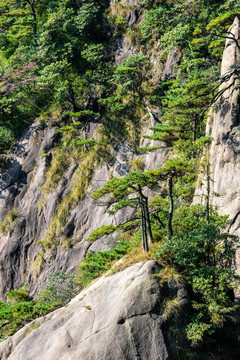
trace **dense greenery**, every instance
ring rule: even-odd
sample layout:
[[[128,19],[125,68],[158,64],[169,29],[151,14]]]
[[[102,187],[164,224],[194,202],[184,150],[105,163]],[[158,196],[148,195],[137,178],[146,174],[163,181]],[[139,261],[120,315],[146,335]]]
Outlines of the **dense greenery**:
[[[188,339],[195,345],[209,339],[214,333],[216,328],[221,328],[225,321],[232,319],[233,322],[239,318],[238,307],[234,302],[232,289],[234,283],[239,278],[235,275],[234,268],[235,258],[238,239],[237,237],[224,232],[227,225],[227,217],[221,217],[214,211],[212,211],[210,224],[207,221],[206,215],[202,206],[199,205],[188,208],[181,206],[178,211],[178,219],[179,225],[177,233],[172,237],[171,241],[164,241],[156,255],[164,263],[166,262],[168,266],[172,266],[179,272],[183,274],[187,282],[191,287],[193,291],[191,322],[187,326],[186,331]]]
[[[136,241],[128,241],[130,242],[121,241],[117,247],[111,250],[107,251],[98,252],[97,254],[92,251],[88,252],[83,262],[79,266],[79,270],[75,277],[75,282],[80,285],[84,287],[88,285],[92,280],[101,275],[111,268],[114,263],[115,262],[120,259],[126,254],[133,249],[134,246],[136,246]]]
[[[177,132],[181,131],[189,138],[196,138],[205,130],[201,125],[201,109],[207,105],[212,96],[219,71],[219,63],[224,39],[216,36],[215,32],[224,33],[239,10],[238,2],[229,1],[214,1],[206,2],[202,0],[184,2],[172,1],[142,1],[144,12],[143,21],[128,32],[135,42],[134,31],[138,34],[140,52],[131,56],[116,67],[112,61],[112,54],[114,46],[114,40],[122,31],[126,31],[126,24],[122,28],[118,26],[117,16],[110,15],[108,11],[108,1],[81,0],[23,1],[0,1],[0,27],[1,31],[0,48],[1,77],[0,120],[0,151],[4,152],[23,129],[27,125],[40,115],[45,118],[53,113],[58,114],[59,119],[64,113],[75,114],[86,109],[86,102],[90,110],[101,110],[101,122],[105,127],[105,131],[114,137],[126,134],[131,126],[139,123],[139,112],[148,98],[154,103],[159,102],[161,96],[165,94],[162,100],[164,106],[166,119],[173,121]],[[149,66],[147,48],[155,46],[155,41],[160,38],[163,58],[170,52],[172,48],[178,46],[183,55],[178,78],[151,88],[151,70]],[[81,116],[82,125],[92,119]],[[187,106],[181,107],[188,100]],[[124,12],[118,16],[124,16]]]
[[[118,1],[109,11],[109,0],[44,0],[32,1],[0,0],[0,63],[1,67],[0,108],[0,153],[5,154],[25,128],[37,118],[43,128],[50,119],[57,124],[61,140],[52,152],[39,206],[40,211],[44,206],[47,195],[54,189],[66,170],[73,163],[76,167],[70,193],[61,200],[45,237],[41,242],[42,248],[37,259],[41,260],[35,275],[39,275],[44,251],[54,252],[59,244],[67,248],[72,246],[73,239],[63,239],[63,230],[71,211],[85,195],[97,166],[113,161],[112,148],[125,140],[140,159],[144,151],[161,151],[157,142],[155,147],[140,149],[141,126],[145,124],[146,115],[161,107],[163,111],[162,121],[151,127],[152,134],[144,137],[163,141],[168,151],[168,159],[161,169],[144,172],[144,164],[136,161],[134,170],[121,179],[113,177],[99,190],[92,195],[96,200],[107,195],[111,214],[128,206],[136,210],[136,217],[125,224],[105,225],[93,232],[87,240],[92,241],[111,232],[134,229],[134,240],[121,242],[117,248],[107,252],[88,253],[74,278],[60,272],[53,274],[36,300],[31,299],[26,287],[8,293],[9,303],[0,302],[0,336],[5,339],[26,323],[67,302],[79,288],[87,285],[95,278],[109,269],[114,262],[132,250],[137,241],[142,237],[143,249],[165,267],[171,267],[183,276],[192,292],[192,303],[185,335],[189,344],[200,347],[203,342],[210,349],[211,342],[217,342],[220,327],[228,329],[228,334],[237,341],[238,331],[233,336],[230,319],[238,320],[239,310],[232,298],[232,288],[237,279],[232,269],[237,239],[225,232],[227,220],[208,207],[191,206],[195,184],[200,168],[206,178],[210,176],[207,156],[203,159],[203,151],[211,140],[205,136],[206,111],[214,104],[220,83],[220,65],[226,31],[236,15],[240,16],[240,6],[237,0],[197,0],[191,1],[163,0],[141,0],[141,21],[131,27],[127,25],[126,14],[131,7],[124,8]],[[161,52],[156,55],[163,64],[174,50],[181,60],[175,75],[169,76],[156,75],[151,60],[160,44]],[[129,45],[137,50],[117,65],[114,60],[116,44],[123,34]],[[0,227],[0,231],[7,236],[20,215],[16,210],[11,210]],[[91,122],[99,123],[97,138],[89,138],[88,130]],[[146,188],[156,191],[158,195],[149,200],[146,194]]]

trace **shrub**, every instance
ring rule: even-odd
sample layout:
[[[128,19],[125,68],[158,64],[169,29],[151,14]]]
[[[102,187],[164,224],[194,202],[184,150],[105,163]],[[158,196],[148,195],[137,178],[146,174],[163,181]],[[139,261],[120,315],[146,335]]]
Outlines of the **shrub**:
[[[38,301],[42,304],[49,302],[53,302],[57,305],[61,306],[66,304],[68,302],[76,295],[78,288],[74,285],[73,280],[73,274],[67,274],[60,270],[50,275],[47,281],[45,289],[39,293],[38,297]]]
[[[3,126],[0,126],[0,152],[4,153],[7,149],[8,150],[13,141],[14,137],[12,131],[9,129]]]
[[[122,241],[116,248],[108,251],[98,252],[96,255],[93,251],[89,251],[84,260],[79,266],[78,274],[77,274],[75,279],[76,283],[84,287],[88,285],[92,280],[101,275],[111,268],[111,267],[115,261],[120,259],[126,254],[134,247],[135,243],[133,242],[128,242]]]
[[[29,295],[28,290],[26,286],[22,286],[19,290],[12,290],[6,294],[8,299],[9,300],[11,304],[16,304],[20,302],[27,301],[33,300],[32,299]]]
[[[168,264],[173,266],[184,275],[193,292],[192,311],[192,318],[186,329],[187,338],[191,341],[194,346],[207,339],[211,338],[217,328],[222,327],[224,322],[231,317],[236,317],[236,312],[238,308],[234,302],[232,294],[232,287],[237,278],[234,272],[233,268],[238,239],[236,236],[224,232],[227,222],[226,217],[216,216],[214,220],[208,225],[205,219],[201,218],[194,222],[189,219],[193,214],[194,207],[191,207],[188,215],[185,213],[184,223],[179,233],[172,237],[171,241],[165,241],[158,252],[158,256]],[[199,211],[199,205],[194,209]],[[188,227],[191,223],[192,228]]]

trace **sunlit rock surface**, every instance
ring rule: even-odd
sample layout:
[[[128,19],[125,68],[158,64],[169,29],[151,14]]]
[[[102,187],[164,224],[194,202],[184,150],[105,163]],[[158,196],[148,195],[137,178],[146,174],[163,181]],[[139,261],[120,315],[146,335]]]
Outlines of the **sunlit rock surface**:
[[[146,263],[138,263],[112,276],[103,276],[89,287],[83,291],[66,306],[42,318],[36,320],[22,329],[12,337],[0,344],[0,356],[1,360],[87,360],[165,360],[176,359],[175,346],[171,339],[165,318],[162,314],[163,310],[163,299],[175,297],[180,307],[182,315],[186,314],[188,307],[188,295],[184,285],[178,284],[173,280],[161,286],[158,278],[152,276],[160,269],[154,260]]]
[[[214,104],[214,109],[210,110],[207,126],[207,135],[213,138],[210,150],[210,175],[211,179],[210,183],[211,193],[210,203],[218,209],[221,214],[229,214],[232,221],[230,229],[233,233],[240,235],[240,141],[240,104],[239,79],[236,73],[236,69],[239,69],[240,49],[234,40],[227,39],[222,62],[221,76],[231,75],[228,80],[223,82],[219,90],[222,94]],[[237,17],[229,30],[229,36],[235,38],[239,43],[240,35],[240,22]],[[206,181],[203,185],[198,187],[195,198],[195,202],[205,201],[206,195]]]

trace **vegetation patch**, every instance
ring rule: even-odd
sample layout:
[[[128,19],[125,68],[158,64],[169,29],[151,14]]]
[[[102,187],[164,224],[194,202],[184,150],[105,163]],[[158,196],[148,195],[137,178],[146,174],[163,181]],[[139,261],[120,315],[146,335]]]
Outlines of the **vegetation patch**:
[[[31,270],[35,276],[36,277],[38,277],[40,275],[43,265],[44,259],[44,255],[42,250],[42,248],[36,256],[31,265]]]
[[[5,236],[9,235],[17,221],[20,215],[18,211],[15,209],[13,209],[6,215],[4,221],[1,223],[0,228],[0,232],[2,232]]]
[[[28,327],[25,332],[26,337],[28,335],[33,331],[41,326],[41,322],[40,321],[36,321]]]
[[[76,169],[72,178],[72,182],[71,187],[69,194],[64,197],[60,202],[57,208],[57,213],[53,218],[51,224],[47,233],[45,237],[41,242],[43,249],[48,250],[53,253],[60,241],[60,237],[69,218],[71,210],[75,208],[81,199],[85,196],[94,174],[94,170],[101,164],[101,158],[96,151],[93,150],[83,156],[78,156],[80,164]],[[64,243],[66,247],[66,240]]]
[[[134,247],[136,243],[132,241],[127,242],[122,240],[116,248],[111,250],[95,253],[92,251],[88,252],[84,260],[79,266],[78,274],[76,274],[75,281],[78,284],[84,287],[86,287],[91,281],[107,272],[117,260],[121,259],[125,255]]]
[[[210,201],[211,170],[209,160],[209,147],[212,139],[206,137],[205,128],[209,108],[213,109],[221,94],[218,89],[227,80],[220,76],[220,63],[227,30],[234,18],[240,14],[240,2],[231,0],[212,1],[140,0],[141,20],[128,28],[126,13],[137,10],[135,6],[124,7],[119,1],[113,5],[111,14],[108,1],[99,0],[71,1],[0,1],[0,60],[2,72],[0,78],[0,152],[5,155],[23,129],[39,117],[45,120],[56,115],[62,138],[61,143],[47,154],[42,154],[49,163],[38,209],[42,211],[49,194],[55,190],[71,165],[75,169],[68,194],[59,200],[58,207],[42,244],[42,248],[31,266],[36,278],[41,273],[45,252],[49,251],[53,258],[58,246],[72,246],[74,239],[64,238],[64,228],[73,210],[86,194],[96,169],[107,159],[108,166],[114,160],[110,153],[116,145],[126,141],[132,151],[159,151],[159,145],[139,149],[141,126],[153,108],[162,108],[163,115],[150,130],[154,133],[146,138],[163,142],[168,153],[162,169],[145,171],[140,155],[131,162],[131,173],[119,179],[113,177],[99,190],[93,193],[95,200],[107,195],[112,214],[127,207],[136,208],[136,217],[127,223],[100,227],[92,233],[87,240],[92,241],[113,231],[135,229],[133,233],[115,249],[97,254],[89,252],[81,265],[74,281],[79,289],[110,269],[113,263],[124,256],[123,260],[113,271],[118,271],[138,261],[157,260],[162,268],[158,276],[161,285],[170,280],[187,283],[192,295],[189,318],[183,334],[187,345],[182,359],[238,358],[239,338],[239,325],[233,332],[232,319],[238,324],[239,308],[232,295],[233,289],[239,280],[232,267],[238,240],[226,232],[227,218],[219,216],[209,205]],[[11,335],[26,323],[65,303],[75,292],[73,279],[59,272],[52,277],[37,301],[30,299],[26,287],[9,293],[10,303],[0,302],[0,335],[2,339]],[[155,65],[150,62],[159,43],[161,47],[161,62],[178,54],[180,64],[169,74],[162,74],[157,81],[153,74]],[[117,65],[114,58],[116,44],[121,44],[124,35],[129,48],[135,45],[136,51]],[[179,308],[178,299],[170,298],[165,301],[163,314],[167,321],[175,321]],[[0,227],[0,231],[6,236],[10,233],[19,216],[15,209],[8,213]],[[202,200],[205,206],[191,206],[197,180],[206,188]],[[220,345],[225,338],[233,345],[228,354]],[[98,132],[90,139],[90,124],[98,123]],[[159,191],[155,199],[148,200],[149,189]],[[233,71],[239,79],[239,70],[237,66]],[[144,251],[139,246],[141,237]]]

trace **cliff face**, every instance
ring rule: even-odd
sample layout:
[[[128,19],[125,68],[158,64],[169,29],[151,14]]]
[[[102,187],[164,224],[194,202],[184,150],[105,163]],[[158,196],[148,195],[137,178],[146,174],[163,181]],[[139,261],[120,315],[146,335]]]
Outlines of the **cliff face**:
[[[0,206],[1,222],[14,210],[18,212],[16,222],[12,224],[7,234],[0,234],[0,283],[1,295],[13,288],[19,288],[24,281],[31,285],[31,291],[35,292],[42,287],[49,274],[59,269],[69,272],[75,268],[82,260],[88,250],[101,251],[111,249],[116,243],[116,238],[112,236],[106,236],[92,244],[84,240],[92,231],[102,225],[126,221],[134,213],[130,211],[121,212],[113,217],[106,213],[106,206],[101,206],[90,198],[94,189],[100,188],[108,179],[110,175],[123,177],[130,169],[130,163],[134,156],[134,152],[127,143],[118,144],[113,152],[114,161],[107,167],[106,165],[95,171],[91,184],[85,196],[72,211],[65,226],[63,237],[71,237],[75,238],[73,246],[67,249],[60,244],[55,248],[54,253],[44,253],[38,278],[36,274],[36,270],[32,264],[36,264],[36,260],[42,246],[37,241],[44,239],[61,200],[70,193],[74,175],[77,169],[75,163],[66,169],[56,188],[48,194],[44,207],[40,209],[39,204],[42,194],[41,187],[45,180],[45,175],[51,159],[51,152],[60,140],[55,126],[41,130],[40,125],[36,123],[29,128],[7,158],[7,165],[0,178],[1,193]],[[165,151],[157,154],[145,155],[145,168],[152,168],[161,166],[164,159]],[[48,152],[48,156],[41,155]]]
[[[229,214],[231,221],[230,232],[239,236],[240,234],[240,198],[239,194],[240,180],[240,163],[239,159],[240,151],[240,107],[239,72],[240,50],[239,44],[240,36],[240,20],[236,17],[233,24],[228,31],[228,37],[223,55],[221,71],[222,83],[219,90],[219,97],[209,114],[206,135],[211,137],[212,141],[209,152],[210,160],[210,204],[217,208],[221,215]],[[206,198],[206,182],[199,186],[196,193],[195,202],[199,202],[201,197],[204,202]]]
[[[49,167],[52,163],[61,139],[55,121],[51,121],[44,127],[38,121],[29,128],[8,156],[0,178],[0,219],[6,229],[0,233],[0,295],[25,283],[30,285],[31,294],[35,294],[44,287],[44,282],[52,272],[61,269],[65,272],[70,272],[75,269],[89,250],[106,250],[115,246],[118,240],[116,235],[105,236],[91,245],[86,239],[92,231],[102,225],[123,222],[133,215],[133,211],[122,211],[113,217],[106,214],[106,206],[99,206],[91,197],[93,190],[100,188],[111,176],[122,177],[130,171],[132,162],[137,159],[137,155],[127,140],[116,144],[111,151],[111,161],[93,169],[92,179],[84,195],[69,211],[61,235],[53,250],[42,252],[42,246],[39,241],[44,240],[62,201],[71,194],[76,174],[82,166],[73,161],[65,168],[55,187],[48,189],[43,198],[43,188]],[[186,287],[171,280],[162,285],[157,278],[151,275],[158,273],[159,267],[153,260],[144,264],[139,263],[112,276],[104,276],[82,292],[66,306],[42,318],[33,321],[12,337],[0,345],[0,358],[12,360],[45,359],[124,360],[134,359],[153,360],[170,360],[178,357],[164,310],[166,299],[174,299],[181,310],[181,318],[177,326],[180,331],[184,321],[184,316],[188,311],[189,300]],[[220,95],[208,120],[207,135],[213,138],[209,152],[210,160],[210,202],[223,214],[229,214],[232,221],[230,231],[239,235],[240,219],[240,200],[238,195],[240,142],[239,133],[240,118],[239,111],[239,82],[238,78],[240,54],[237,42],[240,38],[240,21],[236,18],[230,30],[234,40],[228,38],[223,56],[222,75],[224,80],[220,89]],[[165,66],[157,63],[157,54],[152,54],[153,68],[156,72],[154,82],[158,79],[168,79],[175,72],[174,65],[178,65],[181,55],[176,48],[168,57]],[[152,168],[158,168],[165,162],[166,148],[159,151],[142,155],[142,167],[146,170]],[[116,62],[119,62],[135,50],[128,46],[123,37],[117,46]],[[195,202],[206,199],[206,181],[196,189]],[[138,20],[140,9],[131,8],[127,16],[129,26]],[[151,118],[143,131],[155,123],[150,109],[146,107],[146,115]],[[98,123],[91,122],[88,132],[91,137],[98,129]],[[138,2],[129,0],[122,3],[126,6],[137,6]],[[145,139],[141,146],[156,145],[156,143]],[[72,239],[71,243],[65,244],[67,239]]]
[[[165,297],[175,298],[182,313],[186,312],[188,305],[188,295],[184,285],[179,285],[173,280],[164,286],[160,286],[159,280],[151,276],[158,271],[158,267],[154,261],[150,261],[144,264],[140,263],[112,276],[102,277],[70,302],[67,306],[56,311],[27,325],[11,338],[0,345],[0,359],[5,360],[23,360],[42,359],[53,360],[57,359],[68,360],[80,359],[89,360],[97,360],[101,359],[108,360],[128,360],[132,359],[153,360],[177,359],[174,345],[170,340],[171,338],[169,332],[165,327],[166,319],[163,302]]]
[[[93,175],[87,190],[78,202],[71,209],[65,217],[65,224],[60,237],[54,245],[54,249],[43,251],[41,241],[45,239],[61,204],[72,192],[74,181],[76,182],[76,174],[82,171],[82,177],[86,176],[80,165],[73,161],[63,169],[61,177],[52,189],[47,189],[43,192],[42,187],[46,180],[47,171],[54,161],[57,147],[60,143],[62,137],[56,130],[60,125],[54,120],[50,120],[44,125],[37,121],[26,131],[7,157],[6,164],[1,171],[0,180],[0,222],[5,224],[4,231],[0,231],[0,299],[9,290],[18,288],[24,283],[29,284],[31,295],[35,294],[44,287],[44,283],[50,274],[60,269],[67,273],[74,270],[82,260],[88,250],[99,251],[107,250],[115,246],[117,241],[117,235],[105,236],[93,244],[85,241],[91,232],[101,226],[126,221],[133,215],[133,211],[121,211],[114,216],[109,216],[106,212],[106,206],[101,206],[91,199],[92,192],[100,187],[112,176],[122,177],[130,171],[131,165],[137,158],[132,146],[126,141],[115,145],[111,152],[111,161],[93,169]],[[142,156],[142,166],[146,170],[160,167],[164,161],[166,152],[163,148],[161,151],[146,154]],[[154,71],[158,69],[155,79],[165,75],[172,76],[175,71],[174,67],[178,62],[180,58],[170,54],[165,67],[153,58]],[[126,14],[129,27],[138,20],[140,9],[137,1],[125,1],[122,6],[132,6]],[[128,46],[123,38],[117,45],[116,56],[116,61],[120,62],[136,50]],[[88,129],[88,136],[92,136],[98,130],[98,124],[93,122]],[[155,125],[153,118],[145,122],[145,128],[141,131],[146,134],[150,125]],[[156,145],[156,142],[145,139],[140,146]],[[133,19],[133,11],[137,12],[138,16]],[[149,118],[148,108],[144,117]],[[69,157],[67,153],[62,157]]]

